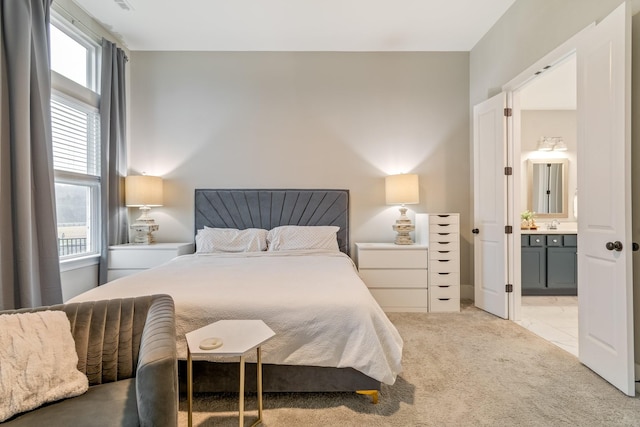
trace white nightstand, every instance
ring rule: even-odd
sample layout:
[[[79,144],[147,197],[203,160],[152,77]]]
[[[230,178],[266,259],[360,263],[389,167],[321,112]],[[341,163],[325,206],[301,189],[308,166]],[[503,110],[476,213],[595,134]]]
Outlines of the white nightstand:
[[[140,244],[128,244],[109,246],[108,269],[108,281],[112,280],[154,267],[170,260],[180,255],[190,254],[194,252],[194,243],[155,243],[146,245]]]
[[[356,243],[356,260],[361,277],[380,306],[387,312],[428,312],[428,247],[424,245],[398,245],[391,243]]]

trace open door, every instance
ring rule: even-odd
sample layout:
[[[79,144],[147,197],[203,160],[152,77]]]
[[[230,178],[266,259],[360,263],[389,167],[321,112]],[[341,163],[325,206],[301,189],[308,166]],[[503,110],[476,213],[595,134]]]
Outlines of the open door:
[[[507,266],[507,235],[505,229],[507,214],[507,178],[504,173],[507,162],[507,116],[505,118],[506,94],[502,93],[475,106],[473,112],[474,130],[474,281],[475,305],[479,308],[502,318],[508,318],[508,301],[506,289],[508,275]]]
[[[577,50],[578,77],[578,156],[580,163],[578,174],[580,213],[578,220],[578,247],[579,355],[580,361],[629,396],[635,396],[633,340],[631,205],[630,95],[630,15],[625,2],[607,17],[595,26]]]

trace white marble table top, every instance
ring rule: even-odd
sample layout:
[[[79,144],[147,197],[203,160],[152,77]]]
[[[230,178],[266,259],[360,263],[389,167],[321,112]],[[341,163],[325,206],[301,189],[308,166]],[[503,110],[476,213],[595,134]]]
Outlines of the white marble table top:
[[[187,343],[192,356],[204,356],[208,355],[223,356],[241,356],[246,353],[257,348],[274,336],[276,334],[261,320],[222,320],[190,332],[186,334]],[[204,350],[200,348],[200,343],[204,340],[209,338],[218,338],[222,340],[222,345],[217,348],[209,350]]]

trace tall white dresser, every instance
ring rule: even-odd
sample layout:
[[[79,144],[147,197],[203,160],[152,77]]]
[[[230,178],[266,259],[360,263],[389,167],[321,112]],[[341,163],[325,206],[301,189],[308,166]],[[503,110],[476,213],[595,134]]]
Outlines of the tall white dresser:
[[[428,312],[428,249],[426,245],[397,245],[393,243],[356,243],[356,259],[360,276],[380,306],[387,312]]]
[[[429,312],[449,312],[460,311],[460,247],[459,214],[455,213],[428,214],[428,233],[429,261],[428,265],[429,279]]]

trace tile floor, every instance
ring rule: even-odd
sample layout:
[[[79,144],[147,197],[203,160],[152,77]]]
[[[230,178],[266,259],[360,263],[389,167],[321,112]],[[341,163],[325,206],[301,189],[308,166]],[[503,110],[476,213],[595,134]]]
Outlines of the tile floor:
[[[522,313],[521,320],[516,322],[527,329],[574,355],[578,357],[578,301],[576,296],[523,296],[521,305]]]

